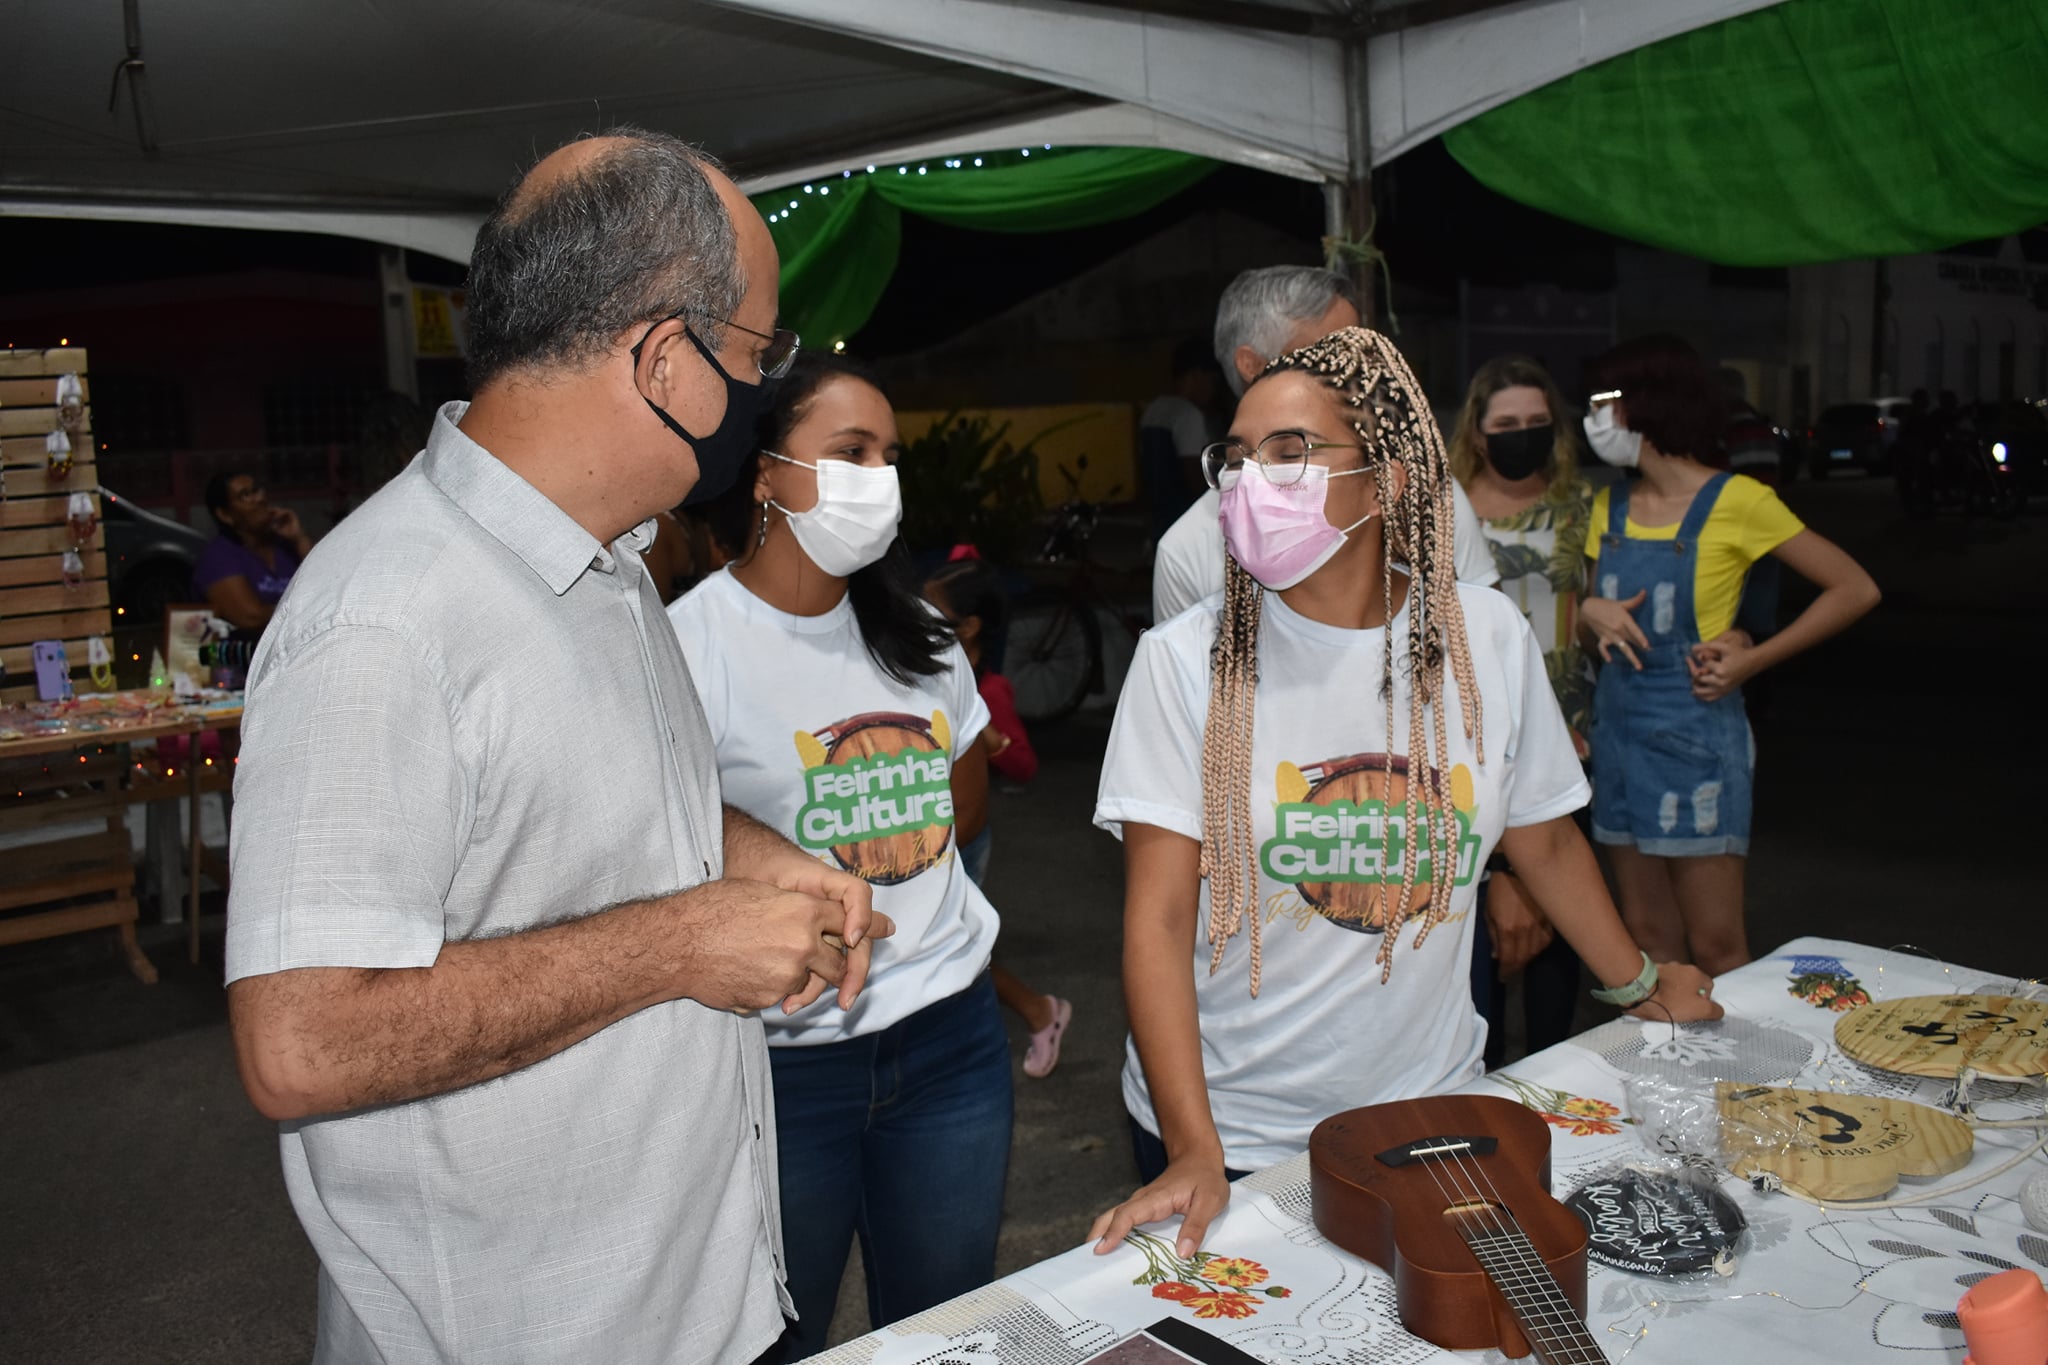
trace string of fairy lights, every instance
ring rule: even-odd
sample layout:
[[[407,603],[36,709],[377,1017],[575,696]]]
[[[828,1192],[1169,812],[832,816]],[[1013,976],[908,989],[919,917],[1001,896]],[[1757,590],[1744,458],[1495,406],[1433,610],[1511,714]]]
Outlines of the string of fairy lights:
[[[996,153],[943,158],[935,164],[940,171],[969,171],[983,167]],[[785,221],[805,205],[805,198],[792,197],[784,207],[767,212],[766,219],[771,225]],[[801,194],[815,200],[829,199],[835,182],[824,180],[802,184]],[[839,181],[850,181],[858,174],[868,176],[885,175],[892,167],[868,163],[864,168],[847,168],[840,172]],[[898,163],[893,169],[898,176],[924,176],[932,173],[934,162]],[[1019,148],[1019,156],[1029,159],[1033,152],[1033,147]],[[1044,143],[1038,150],[1048,152],[1054,150],[1052,143]]]

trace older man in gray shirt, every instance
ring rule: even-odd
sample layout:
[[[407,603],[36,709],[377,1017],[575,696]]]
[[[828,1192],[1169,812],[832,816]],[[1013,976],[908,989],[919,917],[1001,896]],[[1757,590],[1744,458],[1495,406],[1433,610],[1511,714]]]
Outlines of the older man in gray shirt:
[[[539,164],[480,230],[469,286],[476,400],[442,409],[424,453],[313,552],[280,605],[252,669],[237,785],[228,945],[229,1004],[244,1083],[259,1109],[279,1120],[286,1185],[320,1261],[318,1363],[646,1363],[752,1359],[783,1327],[774,1137],[759,1008],[799,1008],[833,986],[849,1004],[865,979],[871,940],[891,932],[861,881],[825,867],[719,801],[713,746],[683,659],[641,561],[656,512],[729,483],[747,450],[764,380],[785,369],[796,339],[776,330],[776,251],[760,217],[714,165],[674,138],[634,132],[571,143]]]

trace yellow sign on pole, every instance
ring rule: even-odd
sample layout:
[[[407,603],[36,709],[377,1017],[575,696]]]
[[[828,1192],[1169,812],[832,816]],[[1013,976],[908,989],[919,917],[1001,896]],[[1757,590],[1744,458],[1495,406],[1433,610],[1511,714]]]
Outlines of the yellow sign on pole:
[[[429,285],[414,284],[412,288],[415,352],[420,359],[466,359],[468,349],[465,296],[462,290]]]

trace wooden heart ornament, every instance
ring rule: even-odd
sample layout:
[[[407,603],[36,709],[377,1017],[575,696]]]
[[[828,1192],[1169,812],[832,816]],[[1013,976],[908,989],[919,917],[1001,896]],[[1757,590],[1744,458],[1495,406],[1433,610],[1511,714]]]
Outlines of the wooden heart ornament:
[[[2048,1071],[2048,1003],[2005,995],[1907,996],[1861,1006],[1845,1014],[1836,1024],[1836,1041],[1845,1056],[1879,1069],[1926,1077],[1953,1078],[1965,1065],[1988,1077],[2015,1078],[2039,1076]]]
[[[1814,1198],[1832,1202],[1881,1198],[1895,1188],[1901,1176],[1930,1177],[1951,1173],[1969,1162],[1975,1141],[1969,1126],[1951,1115],[1905,1100],[1781,1087],[1749,1086],[1723,1081],[1715,1087],[1729,1169],[1746,1178],[1766,1172]]]

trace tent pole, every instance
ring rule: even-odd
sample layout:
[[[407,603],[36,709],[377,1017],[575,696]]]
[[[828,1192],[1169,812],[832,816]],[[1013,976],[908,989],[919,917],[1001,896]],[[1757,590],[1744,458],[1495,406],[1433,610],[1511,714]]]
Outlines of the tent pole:
[[[1329,249],[1333,243],[1347,243],[1362,246],[1370,242],[1374,226],[1368,78],[1368,39],[1363,29],[1343,38],[1348,160],[1349,172],[1346,180],[1325,183],[1326,251],[1332,258],[1327,264],[1349,275],[1358,291],[1360,316],[1365,326],[1377,327],[1376,262],[1354,250],[1339,254]]]

